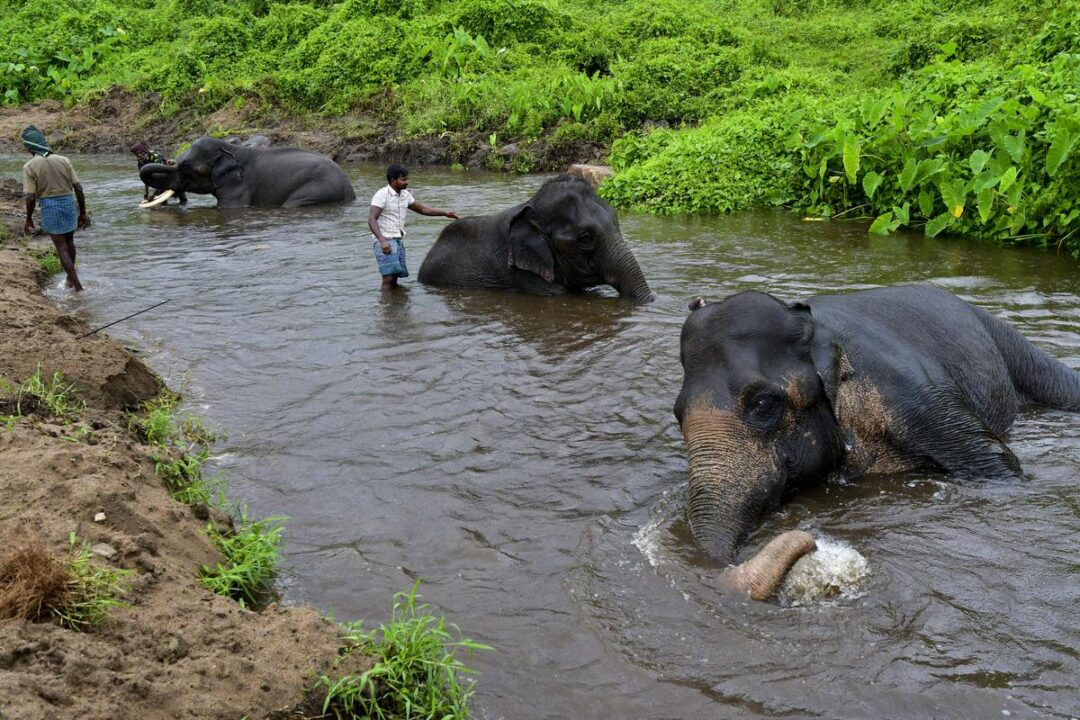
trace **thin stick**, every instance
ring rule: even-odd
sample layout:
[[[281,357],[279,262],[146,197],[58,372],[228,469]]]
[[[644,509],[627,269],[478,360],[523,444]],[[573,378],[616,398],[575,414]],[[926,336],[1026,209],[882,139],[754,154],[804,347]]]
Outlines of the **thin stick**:
[[[95,329],[82,335],[77,339],[81,339],[126,320],[160,306],[170,301],[169,299],[166,300],[131,314],[125,317]]]

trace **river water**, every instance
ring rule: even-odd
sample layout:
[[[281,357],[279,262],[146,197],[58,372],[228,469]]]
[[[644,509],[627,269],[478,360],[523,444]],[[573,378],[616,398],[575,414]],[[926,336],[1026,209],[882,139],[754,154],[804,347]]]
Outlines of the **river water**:
[[[476,718],[1060,718],[1080,715],[1080,416],[1056,411],[1028,411],[1016,422],[1009,442],[1028,472],[1024,482],[962,483],[922,473],[823,485],[794,497],[750,538],[754,547],[781,530],[800,527],[858,550],[871,570],[856,597],[796,607],[719,597],[682,521],[686,473],[685,447],[670,410],[681,382],[677,342],[689,301],[756,287],[786,298],[916,281],[937,284],[1015,323],[1028,337],[1073,368],[1080,368],[1080,268],[1070,258],[905,235],[867,237],[864,223],[810,223],[783,212],[700,218],[666,218],[621,214],[621,224],[658,299],[640,308],[605,296],[540,298],[486,292],[434,291],[408,280],[406,291],[381,296],[366,228],[367,199],[383,182],[380,166],[347,167],[360,199],[348,207],[218,211],[209,197],[193,195],[189,208],[137,209],[141,191],[130,157],[76,157],[96,226],[78,235],[83,295],[50,289],[59,302],[100,325],[166,299],[170,302],[107,331],[139,351],[197,413],[228,434],[209,470],[225,473],[231,498],[244,500],[253,516],[288,515],[280,586],[287,602],[312,604],[342,620],[364,618],[371,627],[387,619],[392,596],[422,578],[422,597],[472,639],[494,647],[468,660],[481,674],[472,706]],[[544,179],[416,168],[411,190],[424,203],[475,215],[524,201]],[[444,219],[410,216],[410,264],[414,274]],[[5,156],[0,170],[16,175],[24,157]]]

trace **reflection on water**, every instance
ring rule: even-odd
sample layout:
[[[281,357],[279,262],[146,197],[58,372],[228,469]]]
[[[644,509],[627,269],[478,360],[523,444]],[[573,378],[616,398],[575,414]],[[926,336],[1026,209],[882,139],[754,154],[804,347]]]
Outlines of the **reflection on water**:
[[[137,210],[141,188],[125,157],[76,158],[97,224],[78,236],[82,276],[92,290],[78,297],[56,290],[58,300],[100,325],[168,298],[169,304],[111,328],[110,334],[143,348],[156,368],[229,437],[215,463],[255,514],[289,514],[283,585],[289,601],[314,603],[343,619],[384,620],[393,594],[422,577],[424,597],[474,638],[497,648],[470,661],[483,673],[473,708],[478,718],[1015,717],[1065,717],[1080,714],[1075,679],[1080,673],[1079,417],[1065,412],[1026,412],[1009,440],[1028,473],[1026,483],[965,484],[926,474],[823,484],[796,495],[751,536],[751,546],[794,526],[845,543],[866,558],[872,570],[857,599],[797,608],[717,596],[710,566],[694,547],[682,519],[687,463],[670,410],[679,386],[678,335],[690,301],[756,287],[786,299],[900,282],[934,282],[1015,323],[1042,348],[1080,368],[1080,284],[1075,263],[1067,258],[902,235],[868,237],[860,223],[809,223],[782,212],[719,218],[656,218],[623,214],[619,221],[658,298],[644,307],[605,297],[542,297],[427,289],[410,279],[402,291],[383,295],[370,254],[365,199],[383,183],[381,166],[349,168],[360,201],[344,207],[218,211],[207,197],[192,196],[190,206]],[[413,168],[413,191],[421,202],[474,215],[524,201],[543,180]],[[446,221],[413,215],[408,222],[415,268]],[[0,169],[17,173],[22,160],[11,156]]]

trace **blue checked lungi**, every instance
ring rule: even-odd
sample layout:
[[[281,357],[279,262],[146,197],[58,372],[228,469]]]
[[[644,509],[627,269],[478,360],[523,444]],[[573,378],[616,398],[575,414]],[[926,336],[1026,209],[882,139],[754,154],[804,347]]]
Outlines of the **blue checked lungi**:
[[[53,235],[62,235],[76,230],[78,218],[77,207],[74,194],[59,196],[49,197],[40,199],[41,227],[46,233]]]
[[[387,238],[392,250],[388,255],[383,253],[379,240],[375,239],[373,246],[375,256],[381,275],[385,277],[393,276],[408,277],[409,273],[406,264],[406,253],[402,238]]]

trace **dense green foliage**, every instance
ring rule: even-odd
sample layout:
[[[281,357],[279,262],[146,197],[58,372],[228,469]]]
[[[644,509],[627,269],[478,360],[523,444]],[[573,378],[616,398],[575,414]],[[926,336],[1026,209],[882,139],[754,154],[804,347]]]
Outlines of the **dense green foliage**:
[[[0,23],[0,94],[8,104],[53,97],[78,103],[114,85],[160,93],[164,115],[189,106],[208,113],[233,103],[303,115],[365,114],[411,137],[451,133],[491,139],[492,144],[519,140],[612,143],[612,160],[619,171],[603,192],[615,204],[661,212],[713,212],[778,203],[820,214],[875,217],[875,232],[906,226],[1028,244],[1079,246],[1080,206],[1076,204],[1080,146],[1080,2],[880,0],[312,0],[301,2],[249,0],[56,0],[46,6],[13,0]]]

